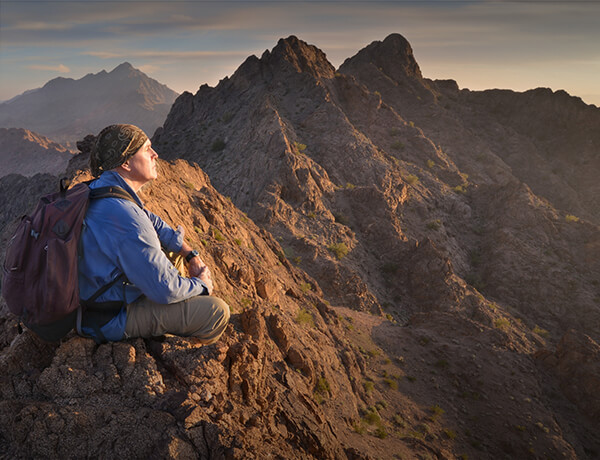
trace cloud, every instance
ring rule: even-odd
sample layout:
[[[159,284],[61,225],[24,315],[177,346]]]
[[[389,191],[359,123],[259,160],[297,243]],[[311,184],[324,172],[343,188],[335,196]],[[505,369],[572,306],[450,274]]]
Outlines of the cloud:
[[[162,67],[150,64],[149,64],[147,65],[142,65],[138,67],[139,70],[146,74],[151,74],[161,69],[161,68]]]
[[[195,58],[218,57],[231,58],[229,57],[246,58],[249,52],[243,51],[179,51],[157,50],[136,50],[133,49],[119,52],[101,51],[87,51],[79,54],[96,57],[103,59],[118,59],[151,58],[190,59]]]
[[[70,73],[71,71],[68,67],[62,64],[56,65],[49,65],[33,64],[26,67],[32,70],[53,71],[53,72],[64,73]]]

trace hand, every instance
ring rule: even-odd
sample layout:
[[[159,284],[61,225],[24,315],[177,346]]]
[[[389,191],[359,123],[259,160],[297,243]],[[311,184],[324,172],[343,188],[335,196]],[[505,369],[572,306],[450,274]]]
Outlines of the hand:
[[[202,270],[206,265],[199,256],[197,256],[192,258],[188,264],[188,271],[191,277],[198,277]]]
[[[207,266],[203,266],[203,267],[197,277],[206,284],[208,291],[208,295],[211,295],[214,289],[214,287],[211,275],[210,270]]]

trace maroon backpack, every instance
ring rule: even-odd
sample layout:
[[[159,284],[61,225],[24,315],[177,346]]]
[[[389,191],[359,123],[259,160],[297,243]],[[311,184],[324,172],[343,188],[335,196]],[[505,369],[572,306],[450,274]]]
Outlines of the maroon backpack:
[[[74,326],[79,302],[78,277],[78,245],[83,225],[83,221],[91,198],[117,197],[134,201],[125,190],[117,187],[105,187],[94,189],[90,192],[89,183],[80,183],[67,190],[68,182],[62,178],[59,192],[43,196],[31,216],[24,216],[8,245],[3,271],[2,294],[11,312],[18,316],[23,323],[45,340],[52,341],[58,340],[68,333]]]

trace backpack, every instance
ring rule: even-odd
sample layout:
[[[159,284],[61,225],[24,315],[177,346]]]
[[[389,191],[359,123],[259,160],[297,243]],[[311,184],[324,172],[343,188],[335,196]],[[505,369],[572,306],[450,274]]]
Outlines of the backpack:
[[[78,282],[78,247],[84,219],[90,199],[113,197],[134,201],[130,194],[120,187],[102,187],[94,189],[89,188],[89,182],[80,183],[69,189],[69,182],[65,179],[60,179],[60,192],[43,196],[31,216],[24,216],[8,244],[3,270],[2,294],[10,311],[19,317],[26,326],[46,341],[58,341],[74,327],[78,308],[80,304]],[[118,278],[92,296],[94,300],[114,284]]]

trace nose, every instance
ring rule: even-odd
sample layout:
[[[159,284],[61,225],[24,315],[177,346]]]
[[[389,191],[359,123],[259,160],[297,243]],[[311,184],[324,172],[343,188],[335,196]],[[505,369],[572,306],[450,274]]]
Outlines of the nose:
[[[152,157],[154,158],[158,158],[159,155],[158,154],[151,146],[150,149],[152,153]]]

